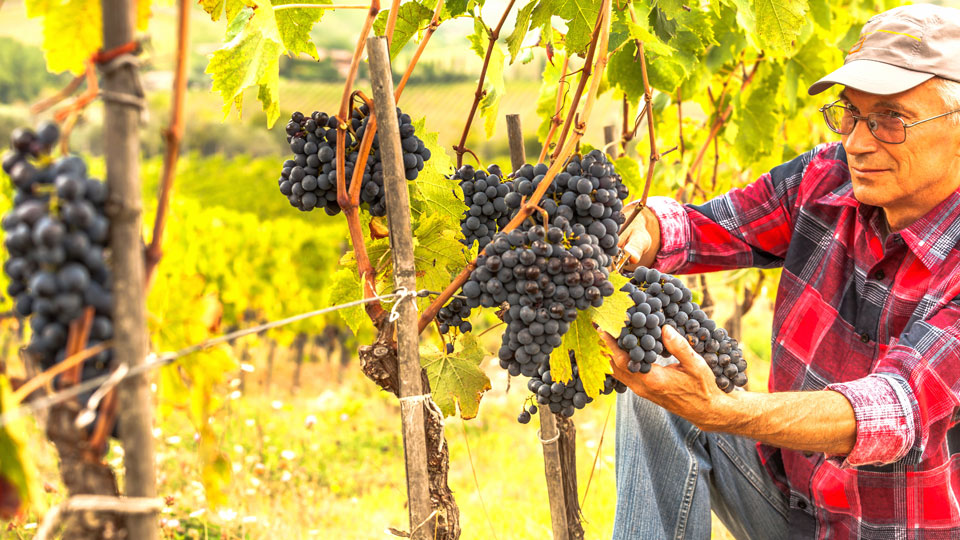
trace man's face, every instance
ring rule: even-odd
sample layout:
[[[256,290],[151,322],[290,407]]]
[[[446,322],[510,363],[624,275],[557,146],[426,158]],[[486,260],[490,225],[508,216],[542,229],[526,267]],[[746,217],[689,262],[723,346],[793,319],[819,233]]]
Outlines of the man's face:
[[[901,145],[879,142],[870,132],[865,121],[858,121],[852,133],[842,137],[842,143],[847,153],[854,194],[857,200],[863,203],[884,208],[891,227],[897,231],[923,216],[960,186],[960,130],[951,117],[947,116],[906,129],[906,139]],[[869,94],[847,87],[841,94],[842,103],[854,110],[854,114],[865,115],[872,112],[899,115],[908,124],[934,116],[950,110],[929,81],[900,94],[888,95]]]

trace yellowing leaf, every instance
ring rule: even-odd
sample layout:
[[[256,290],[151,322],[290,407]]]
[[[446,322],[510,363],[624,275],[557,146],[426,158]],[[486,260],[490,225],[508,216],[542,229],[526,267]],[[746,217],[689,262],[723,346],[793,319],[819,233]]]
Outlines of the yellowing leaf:
[[[562,345],[554,350],[550,357],[551,376],[554,381],[567,382],[572,379],[572,368],[570,363],[568,351],[573,351],[577,362],[578,372],[588,396],[595,398],[599,395],[603,387],[606,375],[612,373],[607,354],[609,351],[601,340],[589,316],[590,312],[580,312],[564,336]]]
[[[774,49],[786,51],[792,48],[793,41],[799,34],[805,22],[804,16],[807,8],[807,2],[803,0],[754,0],[754,11],[756,23],[756,31],[765,45]]]
[[[40,502],[38,484],[38,473],[29,453],[25,448],[27,437],[22,419],[17,418],[0,427],[0,513],[15,512],[20,508],[27,508]],[[12,400],[12,389],[6,375],[0,375],[0,414],[13,410],[16,405]],[[16,493],[4,493],[10,489]]]
[[[243,0],[200,0],[201,7],[210,15],[212,20],[217,22],[222,16],[228,21],[232,21],[242,8],[253,4],[249,4]]]
[[[477,415],[482,394],[491,388],[489,379],[479,366],[486,354],[476,337],[471,334],[464,334],[453,354],[449,355],[435,349],[427,353],[421,348],[421,364],[426,371],[430,383],[432,397],[446,417],[456,415],[458,405],[462,419],[470,419]]]
[[[314,8],[293,8],[274,11],[283,46],[292,55],[303,53],[307,54],[315,59],[319,60],[317,49],[310,36],[310,32],[313,27],[322,17],[327,10]],[[273,0],[273,5],[278,6],[286,4],[330,4],[332,0]]]
[[[571,54],[578,54],[585,53],[590,43],[599,10],[600,3],[592,0],[566,0],[561,3],[560,11],[556,13],[567,22],[567,32],[564,43],[566,51]]]
[[[281,38],[274,12],[269,3],[258,0],[257,9],[245,8],[232,20],[228,29],[228,36],[233,36],[230,41],[214,53],[206,69],[213,79],[213,89],[220,92],[224,103],[224,112],[228,114],[235,103],[239,108],[243,90],[253,86],[260,86],[259,97],[268,116],[268,125],[272,125],[279,116],[278,100],[279,68],[278,57],[281,52]]]
[[[329,289],[328,301],[330,305],[338,305],[362,299],[361,283],[355,270],[351,268],[341,268],[332,277]],[[338,311],[342,319],[355,334],[359,331],[360,325],[365,319],[365,313],[363,307],[359,306],[342,309]]]
[[[615,291],[610,297],[605,298],[602,307],[591,307],[586,311],[590,321],[597,325],[601,329],[617,338],[626,321],[626,311],[635,305],[627,292],[621,291],[622,287],[628,283],[629,279],[614,271],[609,277],[609,281],[613,284]]]

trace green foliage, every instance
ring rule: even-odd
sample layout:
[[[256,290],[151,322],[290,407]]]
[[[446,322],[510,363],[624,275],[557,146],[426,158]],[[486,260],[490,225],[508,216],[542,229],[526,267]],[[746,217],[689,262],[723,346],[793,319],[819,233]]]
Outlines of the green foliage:
[[[47,87],[60,85],[66,82],[64,77],[52,75],[46,71],[42,53],[39,49],[25,45],[9,37],[0,37],[0,103],[12,103],[22,101],[31,101],[37,98],[41,91]]]
[[[502,46],[498,42],[493,44],[484,82],[483,97],[479,104],[479,113],[484,122],[485,131],[488,138],[492,136],[494,126],[499,113],[499,104],[505,91],[504,68],[506,57]],[[481,58],[486,58],[489,41],[490,29],[486,27],[480,17],[475,17],[474,33],[468,37],[473,51]]]
[[[15,512],[20,507],[29,507],[39,501],[39,488],[36,468],[29,453],[25,449],[27,437],[22,419],[16,419],[0,427],[0,513]],[[17,405],[11,399],[12,389],[9,381],[5,375],[0,374],[0,414],[13,410]],[[3,493],[9,489],[15,490],[15,494]]]
[[[433,10],[414,0],[400,5],[393,34],[389,49],[391,62],[398,54],[414,35],[432,19]],[[374,23],[374,29],[377,35],[385,35],[386,26],[389,15],[389,10],[381,11]]]
[[[485,391],[491,388],[489,377],[479,367],[483,359],[489,354],[472,334],[466,334],[457,342],[453,353],[448,354],[433,347],[421,347],[421,363],[427,374],[430,384],[432,397],[446,417],[456,415],[458,406],[462,419],[474,418],[478,412],[480,399]]]

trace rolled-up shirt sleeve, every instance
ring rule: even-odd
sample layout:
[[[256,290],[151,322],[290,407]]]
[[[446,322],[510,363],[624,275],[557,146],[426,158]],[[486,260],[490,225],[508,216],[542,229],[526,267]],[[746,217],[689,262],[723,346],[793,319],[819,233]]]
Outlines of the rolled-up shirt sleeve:
[[[828,385],[827,389],[837,391],[847,398],[854,410],[857,427],[855,447],[842,461],[843,466],[877,465],[898,462],[917,464],[922,460],[929,441],[944,441],[946,430],[951,427],[960,399],[960,299],[955,299],[929,318],[909,324],[897,343],[879,361],[871,374],[860,379]]]

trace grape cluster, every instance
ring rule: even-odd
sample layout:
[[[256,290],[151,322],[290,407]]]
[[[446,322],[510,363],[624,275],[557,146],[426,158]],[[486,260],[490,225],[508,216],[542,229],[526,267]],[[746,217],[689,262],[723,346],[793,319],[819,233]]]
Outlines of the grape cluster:
[[[509,222],[513,214],[506,204],[506,198],[515,192],[514,183],[508,180],[503,180],[499,166],[491,165],[486,171],[476,170],[471,165],[465,165],[455,172],[453,179],[457,180],[464,196],[464,202],[467,207],[461,219],[461,231],[465,237],[460,242],[469,247],[478,241],[481,252],[489,244],[493,236]]]
[[[113,334],[111,276],[106,261],[110,222],[104,211],[107,195],[106,186],[99,180],[88,178],[86,164],[77,156],[62,157],[46,166],[35,165],[35,158],[45,157],[59,136],[59,132],[54,124],[44,124],[37,132],[21,129],[12,134],[12,151],[4,156],[2,166],[15,185],[14,208],[1,219],[5,234],[4,245],[10,255],[3,267],[10,280],[7,292],[14,300],[14,310],[22,317],[31,316],[32,337],[26,349],[45,369],[65,358],[69,323],[83,315],[85,308],[93,307],[94,316],[88,342],[91,346],[111,338]],[[84,379],[108,368],[112,353],[108,349],[93,357],[84,367]]]
[[[337,215],[341,210],[337,198],[337,175],[336,152],[338,118],[316,110],[308,117],[299,112],[293,113],[286,127],[287,139],[295,159],[285,160],[278,183],[281,193],[288,197],[291,205],[305,212],[322,207],[328,215]],[[374,134],[373,144],[361,179],[361,202],[366,203],[369,213],[374,216],[384,216],[386,212],[378,134]],[[430,159],[430,152],[416,135],[409,116],[397,109],[406,178],[413,181],[424,167],[424,162]],[[369,118],[367,105],[362,106],[351,113],[350,128],[346,134],[345,144],[346,152],[344,168],[347,189],[349,189],[359,153],[359,147]]]
[[[595,149],[585,156],[573,156],[561,173],[557,174],[552,184],[546,191],[539,205],[551,219],[561,217],[573,224],[581,224],[587,233],[595,237],[603,253],[610,258],[618,254],[618,229],[625,220],[622,201],[629,196],[629,191],[604,153]],[[544,164],[533,166],[526,164],[515,173],[516,194],[507,196],[505,203],[514,212],[519,208],[524,197],[529,197],[537,189],[547,170]],[[603,266],[608,266],[610,262],[608,258],[598,257]]]
[[[571,417],[577,409],[581,409],[594,400],[586,394],[582,380],[579,376],[579,371],[574,352],[568,351],[573,377],[566,383],[552,380],[549,362],[540,367],[536,376],[529,379],[527,387],[534,395],[536,400],[541,406],[546,405],[552,413]],[[607,374],[600,394],[605,395],[615,392],[622,393],[626,391],[626,385]],[[531,415],[537,413],[537,406],[532,404],[519,414],[518,421],[522,423],[529,423]]]
[[[635,305],[627,311],[627,321],[618,339],[618,345],[629,354],[628,369],[632,372],[648,373],[658,356],[670,357],[669,353],[663,347],[661,329],[664,324],[671,325],[683,334],[694,350],[702,356],[714,372],[718,387],[727,392],[747,384],[746,363],[737,341],[729,336],[726,331],[707,316],[692,299],[692,293],[678,278],[641,266],[636,269],[630,281],[623,289],[629,293]]]

